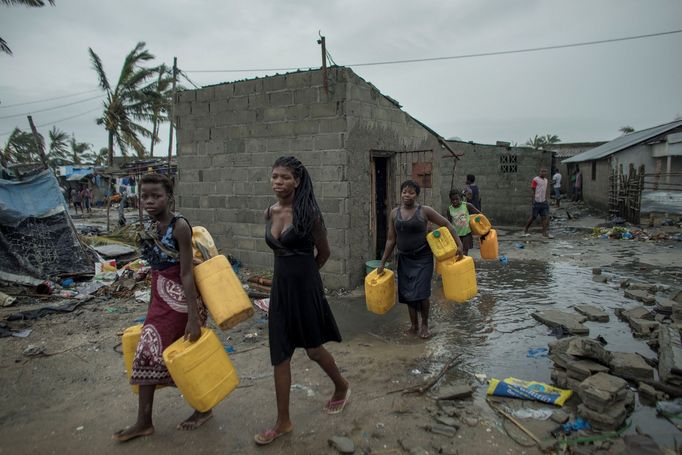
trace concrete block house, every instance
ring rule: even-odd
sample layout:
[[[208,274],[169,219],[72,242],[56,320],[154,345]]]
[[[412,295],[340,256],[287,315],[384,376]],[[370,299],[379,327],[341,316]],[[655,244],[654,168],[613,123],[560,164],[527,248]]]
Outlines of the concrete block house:
[[[442,137],[403,111],[397,102],[384,95],[348,68],[336,67],[328,69],[326,82],[322,70],[306,71],[220,84],[181,92],[175,100],[178,144],[177,208],[196,225],[203,225],[211,232],[220,248],[253,269],[272,267],[272,255],[264,241],[264,210],[275,201],[269,181],[272,164],[278,156],[291,154],[297,156],[309,169],[328,230],[332,255],[322,274],[326,286],[332,288],[350,288],[362,283],[365,262],[380,257],[385,241],[388,213],[399,201],[399,183],[409,178],[419,181],[423,188],[420,202],[439,208],[444,207],[442,188],[444,184],[440,169],[451,166],[456,157]]]

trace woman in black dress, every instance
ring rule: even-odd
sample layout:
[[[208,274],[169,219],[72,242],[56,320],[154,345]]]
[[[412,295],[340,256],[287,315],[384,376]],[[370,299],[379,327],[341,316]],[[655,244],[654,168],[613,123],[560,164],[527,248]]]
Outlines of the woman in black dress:
[[[334,383],[335,390],[325,407],[327,414],[339,414],[350,399],[350,389],[348,381],[342,377],[332,356],[322,345],[329,341],[341,342],[341,336],[326,298],[319,270],[328,260],[330,253],[324,222],[313,192],[312,182],[306,169],[300,161],[293,156],[279,157],[273,165],[271,183],[278,202],[265,211],[266,225],[265,241],[275,254],[274,272],[269,311],[269,340],[271,361],[274,367],[275,388],[277,403],[277,421],[273,427],[255,435],[254,440],[258,445],[266,445],[279,437],[292,431],[293,427],[289,414],[289,398],[291,383],[290,359],[296,347],[305,348],[309,358],[317,362]]]
[[[433,256],[426,239],[428,222],[441,226],[446,226],[451,233],[457,245],[457,260],[461,259],[463,248],[461,241],[451,223],[429,206],[421,205],[416,202],[420,189],[419,185],[410,179],[401,184],[401,205],[391,211],[387,239],[383,256],[377,271],[379,275],[383,274],[385,263],[392,253],[397,242],[398,276],[398,285],[399,301],[408,305],[409,314],[411,323],[408,333],[414,335],[418,333],[420,337],[425,339],[430,337],[428,322],[430,306],[431,285],[434,261]],[[418,323],[418,314],[421,314],[422,320],[421,329]]]

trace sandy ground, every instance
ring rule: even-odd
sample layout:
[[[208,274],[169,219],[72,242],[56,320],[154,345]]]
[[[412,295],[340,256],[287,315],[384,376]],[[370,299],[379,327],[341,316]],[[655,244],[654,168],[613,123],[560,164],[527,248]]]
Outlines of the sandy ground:
[[[446,359],[437,346],[401,334],[381,335],[384,323],[400,326],[408,321],[403,308],[396,308],[383,318],[366,312],[361,289],[344,296],[328,297],[344,338],[343,343],[327,345],[352,387],[352,401],[341,415],[327,416],[322,409],[332,390],[332,385],[317,365],[306,358],[304,351],[297,351],[292,362],[293,383],[291,411],[296,430],[267,447],[257,448],[252,441],[253,435],[274,423],[275,409],[273,381],[267,346],[267,324],[262,312],[231,331],[219,333],[225,343],[233,345],[236,353],[230,355],[241,378],[241,386],[214,409],[215,417],[195,432],[178,432],[174,426],[192,412],[174,387],[157,392],[154,417],[156,434],[121,445],[110,440],[113,432],[134,422],[138,402],[126,382],[122,356],[116,350],[121,332],[146,312],[146,305],[132,299],[96,298],[69,315],[51,315],[27,325],[34,330],[28,338],[3,338],[0,342],[0,454],[98,453],[103,454],[257,453],[314,454],[337,453],[327,445],[327,438],[341,434],[354,440],[357,453],[398,454],[419,446],[431,453],[488,454],[539,454],[537,448],[524,448],[505,434],[501,419],[480,400],[462,400],[460,415],[477,419],[472,426],[462,423],[455,437],[432,434],[423,428],[433,422],[431,415],[438,408],[431,397],[387,392],[420,383],[439,371]],[[654,242],[617,243],[591,238],[586,230],[603,220],[586,217],[567,223],[559,212],[553,226],[557,239],[544,240],[537,231],[530,237],[521,237],[519,228],[500,228],[500,251],[511,259],[567,261],[589,268],[619,264],[659,268],[681,262],[679,243],[669,242],[654,246]],[[21,353],[30,345],[45,346],[48,357],[26,358]],[[37,306],[25,304],[0,310],[0,316]],[[445,380],[465,376],[466,365],[452,370]]]

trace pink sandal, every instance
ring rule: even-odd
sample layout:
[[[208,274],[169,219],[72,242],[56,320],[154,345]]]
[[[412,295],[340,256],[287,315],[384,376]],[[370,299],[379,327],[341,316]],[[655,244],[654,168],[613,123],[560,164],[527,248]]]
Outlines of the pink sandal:
[[[271,443],[278,438],[287,434],[291,433],[292,429],[287,431],[278,433],[275,429],[269,429],[255,435],[254,438],[254,442],[258,445],[267,445]]]
[[[328,401],[325,407],[327,414],[332,415],[338,414],[342,412],[348,403],[350,399],[351,393],[351,389],[349,388],[346,393],[345,397],[340,400]]]

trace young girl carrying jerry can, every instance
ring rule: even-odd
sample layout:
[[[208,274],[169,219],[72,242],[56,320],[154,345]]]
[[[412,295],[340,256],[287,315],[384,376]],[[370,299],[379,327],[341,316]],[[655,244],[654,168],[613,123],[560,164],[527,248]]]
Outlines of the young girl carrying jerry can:
[[[191,342],[198,340],[201,334],[201,327],[206,319],[206,311],[198,298],[193,275],[192,231],[189,222],[181,216],[172,212],[170,208],[173,200],[173,185],[168,177],[158,174],[146,174],[141,179],[140,201],[152,220],[140,237],[140,247],[144,258],[150,263],[152,270],[151,300],[133,362],[130,384],[139,385],[139,403],[137,421],[132,426],[114,433],[113,440],[124,442],[139,437],[153,434],[152,409],[155,390],[158,385],[173,385],[173,381],[165,365],[162,355],[165,348],[183,336]],[[204,413],[196,411],[187,419],[178,425],[178,430],[194,430],[213,416],[210,410]]]

